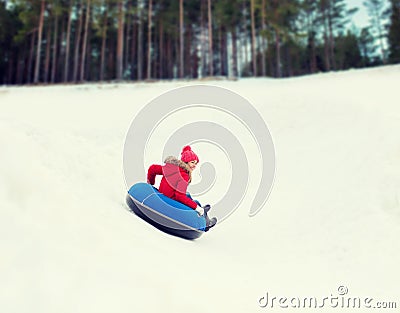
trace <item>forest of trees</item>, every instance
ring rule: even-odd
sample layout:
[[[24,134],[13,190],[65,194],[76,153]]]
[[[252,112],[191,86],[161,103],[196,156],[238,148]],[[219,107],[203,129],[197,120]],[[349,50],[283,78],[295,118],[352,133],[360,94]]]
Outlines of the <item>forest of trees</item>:
[[[346,0],[134,0],[0,0],[0,84],[76,83],[83,82],[131,80],[186,79],[213,76],[242,77],[284,77],[386,64],[400,63],[400,0],[365,0],[364,4],[370,16],[370,26],[359,30],[351,22],[356,9],[347,7]]]

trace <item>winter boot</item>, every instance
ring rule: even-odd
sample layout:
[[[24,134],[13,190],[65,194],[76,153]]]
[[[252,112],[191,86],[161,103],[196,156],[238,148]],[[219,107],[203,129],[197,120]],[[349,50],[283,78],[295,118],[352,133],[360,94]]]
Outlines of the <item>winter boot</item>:
[[[206,216],[206,225],[205,232],[206,232],[211,228],[215,226],[217,222],[217,219],[218,218],[214,217],[211,219],[208,218],[208,216]]]

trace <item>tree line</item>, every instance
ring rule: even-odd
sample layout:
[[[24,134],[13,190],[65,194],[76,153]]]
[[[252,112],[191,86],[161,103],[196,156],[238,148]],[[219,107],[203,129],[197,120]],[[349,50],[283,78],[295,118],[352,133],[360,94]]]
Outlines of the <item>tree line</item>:
[[[285,77],[400,62],[400,0],[366,0],[364,4],[367,8],[371,19],[370,26],[360,30],[350,24],[357,8],[348,8],[345,0],[88,0],[0,0],[0,84],[67,83],[119,80],[145,80],[206,77],[211,76],[246,77]]]

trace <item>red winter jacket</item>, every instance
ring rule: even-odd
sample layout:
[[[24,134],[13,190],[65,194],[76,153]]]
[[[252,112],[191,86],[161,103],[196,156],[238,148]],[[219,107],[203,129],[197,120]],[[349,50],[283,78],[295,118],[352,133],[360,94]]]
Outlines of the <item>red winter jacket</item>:
[[[186,196],[187,187],[189,183],[190,177],[190,169],[188,165],[184,162],[172,156],[166,158],[164,166],[154,164],[149,167],[147,177],[148,182],[152,185],[154,185],[156,175],[163,175],[159,188],[159,191],[168,197],[178,201],[192,208],[192,209],[196,209],[197,203],[192,200]]]

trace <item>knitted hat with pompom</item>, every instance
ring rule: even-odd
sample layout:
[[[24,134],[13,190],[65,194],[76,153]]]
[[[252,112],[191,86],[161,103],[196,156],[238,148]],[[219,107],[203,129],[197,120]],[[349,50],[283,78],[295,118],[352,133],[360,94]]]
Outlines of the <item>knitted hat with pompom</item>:
[[[199,161],[199,159],[197,155],[192,151],[190,146],[184,146],[181,153],[181,160],[186,163],[187,163],[191,161],[196,160],[198,163]]]

